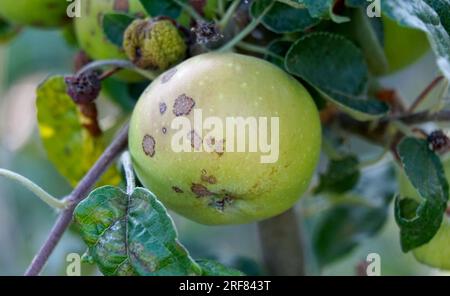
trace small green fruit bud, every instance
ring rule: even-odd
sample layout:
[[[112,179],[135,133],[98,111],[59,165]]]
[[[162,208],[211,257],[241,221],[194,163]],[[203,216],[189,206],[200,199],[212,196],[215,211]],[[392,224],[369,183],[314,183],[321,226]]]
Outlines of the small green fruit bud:
[[[171,21],[167,20],[152,21],[148,19],[146,20],[137,20],[133,21],[124,33],[124,48],[127,55],[130,60],[139,67],[144,69],[159,70],[163,71],[185,58],[187,47],[183,38],[177,28]]]

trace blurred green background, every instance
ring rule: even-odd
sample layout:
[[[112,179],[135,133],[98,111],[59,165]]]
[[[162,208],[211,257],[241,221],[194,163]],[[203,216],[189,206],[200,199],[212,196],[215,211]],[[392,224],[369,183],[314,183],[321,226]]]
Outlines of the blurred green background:
[[[56,196],[64,196],[70,192],[70,186],[55,170],[47,158],[39,137],[36,125],[35,102],[35,87],[50,74],[71,72],[74,50],[67,45],[59,32],[26,29],[11,44],[0,46],[0,167],[13,170],[29,178]],[[29,192],[8,180],[0,179],[0,275],[18,275],[22,274],[45,239],[56,217],[57,213],[42,203]],[[261,253],[256,224],[225,227],[208,227],[196,224],[173,214],[181,240],[194,257],[215,258],[223,263],[235,266],[249,274],[264,274],[261,259]],[[394,222],[391,208],[389,221],[375,238],[361,238],[361,245],[347,256],[319,272],[312,256],[307,256],[307,268],[311,274],[340,275],[355,275],[359,264],[370,253],[375,252],[381,255],[382,275],[423,275],[440,274],[437,270],[430,269],[416,263],[411,254],[403,254],[400,249],[398,229]],[[425,87],[437,72],[431,54],[414,65],[415,69],[420,69],[421,77],[417,77],[417,71],[409,70],[384,79],[383,83],[399,88],[405,98],[413,98]],[[66,255],[73,252],[84,254],[85,245],[72,228],[65,235],[50,259],[44,271],[45,275],[65,275],[66,264]],[[372,188],[390,188],[394,193],[396,185],[392,170],[385,162],[381,164],[367,169],[360,186]],[[317,202],[311,198],[305,196],[295,209],[305,218],[302,222],[307,240],[314,230],[315,221],[320,217],[321,211],[314,212]],[[351,149],[364,157],[372,157],[380,152],[364,143],[356,140],[349,143]],[[85,265],[82,274],[98,274],[95,268]],[[307,253],[311,255],[313,251],[307,246]],[[109,109],[114,108],[104,102]]]

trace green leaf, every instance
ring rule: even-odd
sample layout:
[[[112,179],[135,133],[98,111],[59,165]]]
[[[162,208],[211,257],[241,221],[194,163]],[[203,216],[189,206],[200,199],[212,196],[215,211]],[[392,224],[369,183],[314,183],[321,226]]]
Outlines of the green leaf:
[[[320,19],[311,17],[307,9],[297,9],[283,3],[276,2],[263,19],[262,22],[265,27],[270,30],[277,33],[289,33],[306,31],[320,22]],[[268,5],[270,5],[271,1],[256,1],[252,6],[252,15],[255,16],[260,15]]]
[[[273,41],[268,45],[267,50],[272,54],[266,54],[265,59],[283,69],[285,69],[285,57],[289,49],[292,45],[293,43],[290,41],[279,39],[277,39]]]
[[[93,137],[83,125],[86,120],[76,105],[66,93],[66,85],[62,76],[54,76],[49,78],[40,85],[37,90],[37,116],[40,135],[50,161],[54,164],[57,169],[69,182],[74,187],[82,177],[83,177],[97,160],[106,148],[106,140],[102,137]],[[110,183],[115,185],[120,183],[120,176],[116,168],[111,167],[101,179],[100,184]]]
[[[231,268],[225,266],[218,262],[213,260],[201,259],[200,260],[196,260],[196,261],[202,269],[203,270],[202,275],[205,276],[241,276],[245,275],[241,271]]]
[[[443,203],[448,202],[449,190],[448,185],[442,164],[438,156],[430,149],[427,141],[425,140],[408,137],[398,144],[398,152],[405,172],[412,184],[418,191],[421,197],[427,200]]]
[[[182,8],[173,0],[156,0],[158,1],[150,0],[139,0],[149,15],[153,17],[162,16],[166,16],[175,19],[181,14]],[[178,0],[181,2],[187,2],[184,0]]]
[[[382,10],[385,15],[391,19],[398,22],[402,25],[413,28],[426,32],[432,48],[436,56],[437,63],[440,69],[447,78],[450,79],[450,37],[448,32],[443,25],[448,25],[448,11],[444,10],[448,5],[447,1],[439,3],[434,1],[414,0],[415,1],[392,0],[386,0],[381,2],[382,4]],[[444,20],[442,24],[438,14],[439,13]],[[437,12],[426,3],[431,4],[438,12]],[[447,6],[442,6],[440,4],[443,4]]]
[[[320,265],[323,266],[334,262],[354,249],[360,242],[377,233],[382,227],[386,220],[388,211],[386,206],[374,207],[362,204],[358,205],[342,204],[334,207],[324,212],[322,218],[316,228],[313,237],[313,246]]]
[[[116,79],[107,79],[102,81],[102,90],[106,96],[119,106],[125,111],[128,112],[132,112],[137,100],[135,98],[131,93],[132,88],[136,87],[136,84],[132,84],[123,82]]]
[[[396,202],[395,213],[396,221],[400,228],[401,247],[405,253],[426,243],[432,239],[437,232],[441,224],[446,209],[449,193],[448,185],[442,164],[439,158],[434,152],[429,149],[429,143],[425,140],[410,138],[405,138],[397,147],[403,168],[411,183],[420,195],[420,200],[416,200],[409,197],[397,197]]]
[[[360,177],[359,162],[356,156],[352,155],[348,155],[340,159],[332,160],[329,162],[328,167],[326,172],[320,176],[320,181],[319,185],[315,191],[316,194],[324,192],[337,193],[343,193],[352,189],[356,186]]]
[[[286,59],[286,69],[291,73],[302,78],[317,89],[324,97],[334,103],[344,111],[359,120],[370,120],[378,118],[384,115],[388,112],[388,106],[382,102],[374,99],[367,98],[368,78],[368,67],[360,49],[355,46],[352,42],[342,36],[328,33],[313,33],[303,37],[296,41],[287,54]]]
[[[109,13],[104,15],[103,20],[103,30],[108,40],[119,47],[123,47],[123,39],[124,33],[128,26],[133,22],[134,18],[126,14],[120,13]]]
[[[81,234],[89,248],[89,252],[103,274],[108,275],[141,275],[145,276],[164,275],[200,275],[202,271],[198,264],[191,258],[186,250],[178,241],[175,227],[165,208],[150,191],[144,188],[136,188],[130,196],[117,187],[105,186],[95,190],[76,207],[74,217],[80,228]]]
[[[414,199],[397,196],[395,204],[395,215],[396,221],[400,228],[400,232],[401,246],[404,253],[428,243],[437,233],[443,220],[443,215],[446,209],[446,205],[425,200],[420,203]]]

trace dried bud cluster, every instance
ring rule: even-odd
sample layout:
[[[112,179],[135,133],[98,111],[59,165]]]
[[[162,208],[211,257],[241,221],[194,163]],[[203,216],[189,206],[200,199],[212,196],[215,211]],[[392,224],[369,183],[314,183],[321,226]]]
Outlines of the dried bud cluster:
[[[430,144],[432,150],[438,153],[443,153],[447,152],[450,148],[450,140],[446,134],[441,130],[437,130],[429,134],[428,139],[427,139]]]
[[[94,101],[98,96],[101,90],[101,82],[99,78],[99,74],[94,71],[90,71],[76,76],[70,76],[65,78],[65,82],[67,86],[67,92],[69,96],[73,99],[76,104],[88,104]]]
[[[195,34],[196,38],[196,42],[199,44],[207,44],[212,42],[216,42],[223,38],[223,36],[218,27],[215,23],[199,22],[195,27],[191,29]]]

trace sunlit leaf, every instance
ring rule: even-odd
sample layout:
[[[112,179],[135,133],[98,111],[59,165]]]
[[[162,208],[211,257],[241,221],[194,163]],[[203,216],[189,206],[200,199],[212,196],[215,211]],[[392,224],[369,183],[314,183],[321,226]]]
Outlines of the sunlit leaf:
[[[42,141],[47,153],[48,157],[58,170],[69,182],[73,187],[86,174],[106,148],[106,140],[102,137],[93,137],[83,125],[88,119],[83,116],[76,105],[66,93],[66,85],[62,76],[54,76],[49,78],[38,87],[37,94],[37,114],[39,130]],[[118,184],[120,181],[120,177],[116,169],[112,167],[107,172],[100,183]]]

